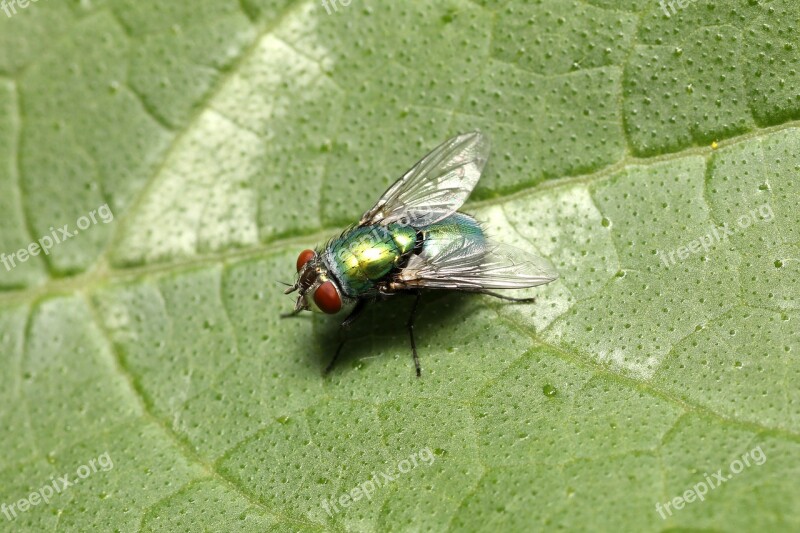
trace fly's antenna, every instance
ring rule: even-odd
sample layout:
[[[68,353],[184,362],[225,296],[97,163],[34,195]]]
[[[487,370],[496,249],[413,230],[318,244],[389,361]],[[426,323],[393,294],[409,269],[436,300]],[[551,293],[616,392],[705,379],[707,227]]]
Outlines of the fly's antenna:
[[[293,292],[298,288],[297,284],[291,284],[277,280],[276,281],[277,283],[281,285],[286,286],[287,288],[284,292],[284,294],[289,294]]]

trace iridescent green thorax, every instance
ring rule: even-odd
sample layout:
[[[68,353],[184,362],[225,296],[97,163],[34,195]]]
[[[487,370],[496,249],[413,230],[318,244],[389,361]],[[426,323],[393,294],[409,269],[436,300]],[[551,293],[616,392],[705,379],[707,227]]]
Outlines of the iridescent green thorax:
[[[456,213],[434,224],[420,228],[400,224],[378,225],[353,228],[331,242],[322,253],[323,259],[332,275],[336,278],[345,294],[352,297],[362,296],[375,290],[375,286],[394,270],[402,267],[407,256],[414,252],[420,238],[423,246],[415,251],[424,257],[432,256],[456,240],[463,242],[465,238],[482,248],[485,244],[485,237],[478,223],[470,216],[460,213]]]
[[[385,227],[378,225],[354,228],[330,242],[323,254],[327,266],[340,283],[343,291],[350,296],[355,297],[374,289],[375,284],[400,265],[402,257],[412,251],[416,242],[416,230],[409,226],[391,224]]]

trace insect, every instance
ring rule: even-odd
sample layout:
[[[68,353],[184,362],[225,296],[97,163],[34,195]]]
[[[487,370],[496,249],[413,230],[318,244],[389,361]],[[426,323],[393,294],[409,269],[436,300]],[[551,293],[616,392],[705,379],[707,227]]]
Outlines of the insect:
[[[422,375],[414,334],[414,320],[422,290],[445,289],[480,293],[515,302],[532,303],[535,298],[514,298],[491,291],[494,289],[520,289],[546,284],[556,279],[557,275],[548,262],[520,249],[491,241],[480,224],[471,216],[457,211],[464,203],[478,182],[489,155],[490,147],[487,137],[476,131],[449,139],[429,153],[392,185],[358,222],[320,248],[300,252],[296,263],[297,275],[295,283],[286,290],[286,295],[299,290],[294,311],[284,316],[293,316],[305,310],[319,311],[329,314],[346,314],[340,328],[347,329],[369,303],[405,293],[416,296],[407,324],[417,377]],[[342,339],[326,371],[331,370],[345,344]]]

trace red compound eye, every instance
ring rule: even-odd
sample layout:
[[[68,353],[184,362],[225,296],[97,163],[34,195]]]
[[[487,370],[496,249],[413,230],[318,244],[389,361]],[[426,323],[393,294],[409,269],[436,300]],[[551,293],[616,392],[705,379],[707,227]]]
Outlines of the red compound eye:
[[[307,249],[300,253],[297,260],[296,267],[298,272],[312,259],[315,257],[316,253],[313,250]]]
[[[319,308],[324,312],[328,314],[335,314],[342,308],[342,301],[336,288],[331,281],[326,281],[319,286],[314,293],[314,301]]]

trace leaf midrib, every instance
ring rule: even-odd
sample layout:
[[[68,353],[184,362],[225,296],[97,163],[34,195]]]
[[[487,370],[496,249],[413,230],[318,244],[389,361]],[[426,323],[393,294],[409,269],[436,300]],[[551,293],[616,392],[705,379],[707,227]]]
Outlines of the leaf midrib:
[[[188,259],[118,268],[111,265],[109,255],[122,229],[117,229],[104,251],[87,270],[77,275],[61,277],[49,277],[45,283],[20,289],[13,289],[0,292],[0,305],[29,304],[53,294],[66,294],[78,291],[91,291],[112,282],[130,280],[150,275],[156,275],[217,264],[231,263],[253,258],[263,257],[272,253],[296,248],[312,242],[322,242],[353,221],[341,221],[340,224],[326,226],[320,229],[295,235],[280,236],[252,246],[196,255]],[[644,158],[629,156],[594,173],[571,176],[541,182],[529,188],[497,196],[486,200],[467,202],[463,210],[480,209],[505,204],[512,201],[540,194],[545,191],[564,189],[581,184],[587,185],[600,183],[611,178],[627,168],[652,165],[657,163],[678,160],[693,156],[700,156],[708,161],[714,153],[726,147],[788,129],[800,128],[800,120],[756,130],[719,142],[717,148],[696,146],[674,153]],[[134,210],[130,209],[120,217],[119,228],[123,226],[126,220],[132,216]],[[360,206],[354,209],[353,219],[357,218]]]

